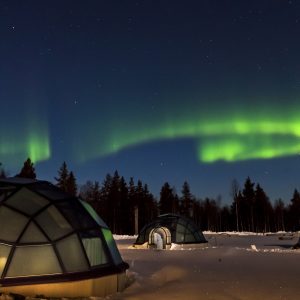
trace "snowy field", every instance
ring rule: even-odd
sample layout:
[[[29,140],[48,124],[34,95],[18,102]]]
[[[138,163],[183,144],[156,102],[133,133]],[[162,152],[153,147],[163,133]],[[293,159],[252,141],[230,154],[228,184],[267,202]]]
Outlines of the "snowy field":
[[[132,281],[131,285],[123,292],[109,297],[107,299],[139,299],[143,300],[152,299],[182,299],[186,300],[201,299],[230,299],[234,300],[243,299],[296,299],[300,299],[300,250],[292,250],[291,247],[298,241],[298,237],[280,234],[274,235],[256,235],[247,233],[239,234],[229,233],[215,234],[206,232],[205,236],[208,242],[202,249],[168,250],[140,250],[128,248],[136,241],[134,237],[115,236],[118,247],[124,260],[129,263],[130,267],[128,274]]]

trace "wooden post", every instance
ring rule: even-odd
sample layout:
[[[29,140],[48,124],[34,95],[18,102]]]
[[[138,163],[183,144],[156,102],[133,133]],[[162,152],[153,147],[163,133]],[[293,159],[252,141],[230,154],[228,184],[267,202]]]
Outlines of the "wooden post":
[[[135,223],[134,221],[135,227],[135,235],[138,235],[139,231],[137,230],[139,230],[138,225],[138,208],[139,207],[135,206],[134,211],[134,217]]]

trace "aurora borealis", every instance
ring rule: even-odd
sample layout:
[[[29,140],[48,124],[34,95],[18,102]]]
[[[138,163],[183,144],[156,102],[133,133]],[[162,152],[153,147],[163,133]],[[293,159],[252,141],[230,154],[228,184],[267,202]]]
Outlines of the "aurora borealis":
[[[241,184],[247,175],[261,183],[273,198],[288,198],[294,188],[300,188],[297,171],[300,163],[300,4],[296,1],[237,1],[188,1],[183,5],[183,1],[90,1],[86,2],[66,0],[60,1],[0,1],[0,55],[1,59],[0,78],[1,115],[0,122],[0,162],[11,175],[15,174],[28,156],[34,161],[39,177],[52,181],[64,160],[74,172],[80,184],[88,179],[102,181],[106,173],[117,170],[126,177],[142,178],[156,195],[166,179],[179,191],[184,180],[188,180],[194,193],[200,197],[221,195],[225,201],[229,198],[229,184],[235,177]]]

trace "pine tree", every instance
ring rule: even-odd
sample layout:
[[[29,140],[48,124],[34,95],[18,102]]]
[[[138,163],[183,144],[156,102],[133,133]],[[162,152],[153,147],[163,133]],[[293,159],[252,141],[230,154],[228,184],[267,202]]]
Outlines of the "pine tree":
[[[284,202],[281,200],[283,199],[279,199],[275,201],[274,206],[274,215],[275,227],[275,231],[286,231],[285,218],[286,212],[286,208]]]
[[[289,226],[291,230],[295,231],[299,231],[300,229],[300,194],[297,189],[295,189],[293,195],[292,200],[291,198],[291,203],[289,207]]]
[[[120,206],[118,224],[119,228],[119,234],[130,234],[130,228],[131,228],[129,220],[130,220],[130,209],[128,193],[128,189],[127,184],[123,176],[122,176],[119,183],[119,184]]]
[[[145,204],[145,217],[144,222],[145,224],[149,223],[152,219],[156,217],[158,213],[158,207],[157,202],[152,194],[152,193],[149,192],[148,185],[146,184],[145,183],[143,188],[144,194],[144,196],[143,196]]]
[[[182,190],[181,205],[181,214],[187,217],[192,217],[193,214],[192,209],[192,205],[194,198],[190,191],[190,189],[189,185],[186,180],[183,184]]]
[[[109,174],[107,174],[103,182],[101,187],[100,192],[101,205],[99,206],[99,210],[97,211],[99,214],[103,219],[108,226],[112,229],[112,219],[111,215],[112,211],[111,194],[112,184],[112,176]]]
[[[34,165],[30,158],[28,158],[24,163],[23,167],[20,172],[17,176],[17,177],[21,177],[26,178],[36,179],[36,175]]]
[[[98,181],[96,181],[93,183],[92,181],[88,181],[83,185],[81,186],[79,196],[81,198],[85,201],[89,203],[95,210],[95,211],[99,213],[100,203],[101,199],[100,194],[100,186]]]
[[[77,186],[76,179],[73,172],[71,171],[69,174],[68,178],[67,176],[67,183],[66,190],[67,188],[66,192],[67,192],[73,196],[76,196],[77,194]]]
[[[2,168],[2,164],[0,161],[0,178],[6,178],[7,176],[7,175],[3,167]]]
[[[242,198],[240,202],[241,220],[242,226],[243,226],[242,230],[254,231],[254,207],[255,199],[254,182],[253,184],[250,178],[251,177],[247,177],[246,182],[245,180],[244,188],[242,192],[243,197]]]
[[[171,213],[177,213],[179,204],[178,203],[178,198],[174,194],[173,190],[170,186],[168,182],[166,182],[162,187],[160,193],[159,208],[159,212],[160,214]]]
[[[231,184],[231,195],[233,199],[233,202],[231,206],[231,210],[232,214],[235,218],[236,230],[238,232],[240,231],[239,226],[239,198],[238,196],[240,192],[239,184],[236,179],[233,179],[232,183]]]
[[[129,181],[128,194],[128,199],[130,214],[129,220],[130,226],[130,230],[129,234],[135,234],[135,213],[137,212],[138,208],[138,206],[136,194],[136,189],[133,177],[131,177]]]
[[[64,161],[58,172],[58,177],[55,177],[55,179],[57,182],[57,184],[56,185],[65,192],[68,192],[68,183],[69,173],[66,162]]]
[[[255,212],[255,228],[257,232],[263,232],[270,231],[270,224],[271,214],[273,213],[273,209],[269,200],[269,199],[266,194],[262,188],[259,184],[256,185],[255,194],[254,210]]]

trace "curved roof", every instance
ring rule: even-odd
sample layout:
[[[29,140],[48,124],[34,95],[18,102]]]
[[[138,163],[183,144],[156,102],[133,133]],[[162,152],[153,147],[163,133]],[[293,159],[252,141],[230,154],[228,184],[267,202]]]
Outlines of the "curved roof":
[[[135,244],[143,244],[149,241],[149,234],[153,228],[166,227],[170,231],[171,235],[171,242],[179,244],[186,244],[203,243],[207,242],[203,234],[200,230],[191,219],[186,218],[175,214],[165,214],[159,216],[151,222],[143,227],[139,234]]]
[[[89,204],[67,194],[49,182],[16,178],[0,179],[0,285],[12,285],[30,283],[50,282],[91,278],[124,271],[128,266],[122,259],[116,246],[110,230]]]

